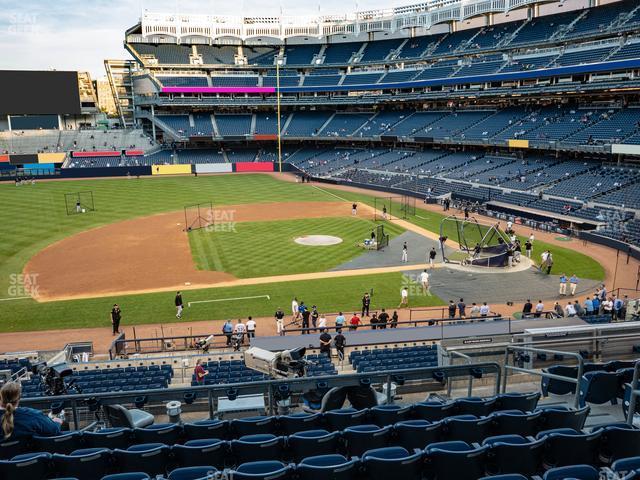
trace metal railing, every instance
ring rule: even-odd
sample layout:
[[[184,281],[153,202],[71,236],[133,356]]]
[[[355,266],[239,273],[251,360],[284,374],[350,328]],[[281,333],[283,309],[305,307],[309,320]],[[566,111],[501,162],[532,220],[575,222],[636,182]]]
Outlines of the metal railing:
[[[286,389],[289,395],[300,395],[312,390],[327,391],[333,387],[370,385],[374,388],[386,384],[387,401],[392,403],[391,388],[392,383],[401,384],[408,381],[435,382],[444,385],[437,378],[445,381],[469,376],[480,371],[494,376],[496,394],[500,392],[501,366],[496,362],[485,362],[469,365],[428,367],[369,373],[358,373],[316,377],[303,377],[261,381],[257,382],[209,385],[126,392],[114,392],[87,395],[83,394],[30,398],[21,399],[21,405],[44,410],[50,409],[52,402],[61,403],[64,408],[72,410],[71,424],[75,430],[81,429],[80,410],[87,409],[90,402],[98,401],[101,405],[126,404],[134,404],[136,397],[147,396],[147,405],[162,405],[166,402],[184,398],[187,393],[195,395],[196,399],[207,399],[209,418],[213,419],[216,415],[218,398],[222,397],[234,401],[238,396],[262,394],[266,397],[265,409],[271,416],[276,414],[282,390]]]
[[[513,371],[557,380],[575,384],[574,403],[575,408],[578,408],[580,403],[580,380],[582,377],[584,369],[584,358],[578,353],[530,347],[512,345],[505,348],[504,369],[502,385],[502,392],[506,392],[509,371]],[[572,357],[577,359],[578,363],[577,374],[576,378],[561,376],[542,371],[539,371],[529,368],[518,367],[514,365],[509,365],[509,354],[517,352],[538,353],[544,353]]]
[[[630,385],[631,390],[628,408],[626,421],[628,425],[633,425],[633,421],[636,410],[637,403],[640,396],[640,391],[639,387],[640,379],[640,361],[637,361],[634,367],[634,373],[632,381]]]

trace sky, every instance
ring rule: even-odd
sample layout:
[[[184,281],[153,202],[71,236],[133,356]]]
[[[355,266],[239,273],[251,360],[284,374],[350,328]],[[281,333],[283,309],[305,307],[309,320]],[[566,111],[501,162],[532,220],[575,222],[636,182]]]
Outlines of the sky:
[[[27,0],[20,2],[13,0],[0,0],[0,69],[31,70],[72,70],[89,71],[94,79],[105,76],[103,60],[130,58],[123,47],[124,31],[138,22],[144,9],[155,12],[208,13],[231,15],[278,15],[281,7],[284,15],[302,15],[317,14],[319,2],[300,0],[282,0],[278,2],[259,0],[238,0],[234,2],[226,0]],[[344,13],[350,11],[382,8],[419,3],[415,1],[375,0],[344,1],[336,0],[322,0],[321,14]]]

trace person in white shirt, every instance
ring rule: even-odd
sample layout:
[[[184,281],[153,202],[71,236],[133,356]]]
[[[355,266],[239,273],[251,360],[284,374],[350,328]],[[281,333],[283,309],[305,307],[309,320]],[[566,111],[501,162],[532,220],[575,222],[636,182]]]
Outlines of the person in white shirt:
[[[299,305],[296,297],[292,300],[291,307],[292,313],[293,319],[292,319],[294,322],[298,320],[300,315],[299,310]]]
[[[255,338],[256,324],[257,323],[253,320],[251,316],[249,316],[246,324],[247,334],[248,338]]]
[[[535,317],[540,317],[542,313],[544,310],[544,305],[540,299],[539,301],[535,307]]]
[[[421,273],[420,277],[420,281],[424,289],[426,293],[427,292],[429,288],[429,275],[426,269]]]
[[[480,306],[480,316],[482,317],[486,317],[488,316],[490,312],[490,308],[485,301],[483,304],[484,305]]]
[[[399,307],[406,306],[404,307],[408,306],[408,291],[407,287],[403,287],[401,291],[401,301]]]
[[[533,244],[535,239],[535,237],[533,233],[534,232],[532,232],[529,237],[529,242]]]
[[[507,232],[511,231],[512,229],[513,223],[510,221],[508,221],[506,225],[507,225]]]
[[[320,330],[320,332],[324,332],[326,328],[327,322],[326,317],[324,314],[320,314],[320,315],[317,322],[317,326]]]
[[[568,317],[572,317],[576,315],[576,311],[574,306],[570,301],[565,308],[565,315]]]
[[[238,336],[241,344],[244,343],[244,337],[247,331],[246,325],[242,323],[242,319],[239,319],[237,324],[235,325],[233,333]]]

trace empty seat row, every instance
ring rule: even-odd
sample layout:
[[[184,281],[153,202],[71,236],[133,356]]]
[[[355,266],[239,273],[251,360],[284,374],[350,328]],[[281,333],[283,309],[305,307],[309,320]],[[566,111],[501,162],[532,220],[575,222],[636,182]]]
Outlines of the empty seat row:
[[[286,438],[267,434],[246,436],[228,442],[216,439],[192,440],[183,445],[170,446],[160,443],[146,443],[122,449],[95,448],[76,450],[65,455],[45,453],[24,454],[0,462],[0,477],[7,480],[27,478],[33,480],[44,479],[51,475],[72,476],[80,480],[98,478],[112,472],[143,472],[150,475],[163,475],[177,467],[209,466],[213,472],[226,467],[259,461],[270,462],[293,461],[316,466],[329,466],[327,457],[332,457],[333,465],[350,463],[367,465],[367,459],[379,457],[377,468],[367,473],[367,478],[389,478],[391,474],[400,475],[405,479],[421,479],[423,474],[436,479],[477,479],[486,474],[520,474],[529,476],[553,469],[579,463],[594,466],[612,465],[615,461],[640,456],[640,430],[626,425],[612,425],[595,428],[588,433],[567,428],[540,432],[535,438],[518,435],[507,435],[487,437],[477,444],[462,440],[432,441],[423,434],[425,426],[405,425],[401,423],[393,427],[380,427],[369,425],[350,427],[339,433],[320,430],[302,432]],[[318,478],[336,478],[336,470],[331,469]],[[427,442],[416,448],[416,435],[420,435]],[[391,431],[399,430],[401,435],[392,440]],[[403,446],[402,437],[411,440]]]

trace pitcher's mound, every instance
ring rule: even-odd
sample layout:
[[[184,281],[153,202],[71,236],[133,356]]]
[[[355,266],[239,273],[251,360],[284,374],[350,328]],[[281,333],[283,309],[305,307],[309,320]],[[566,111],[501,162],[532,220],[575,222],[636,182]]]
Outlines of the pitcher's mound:
[[[335,236],[323,235],[309,235],[307,236],[297,237],[294,241],[299,244],[303,245],[312,246],[323,246],[334,245],[344,242],[341,238]]]

